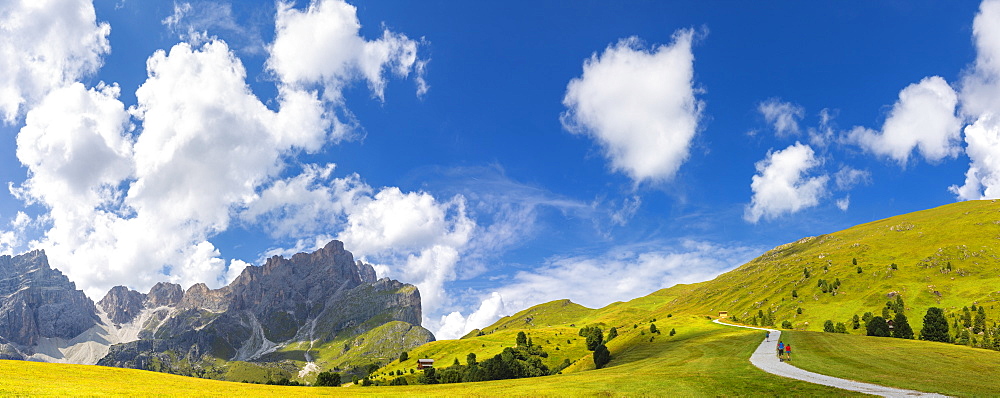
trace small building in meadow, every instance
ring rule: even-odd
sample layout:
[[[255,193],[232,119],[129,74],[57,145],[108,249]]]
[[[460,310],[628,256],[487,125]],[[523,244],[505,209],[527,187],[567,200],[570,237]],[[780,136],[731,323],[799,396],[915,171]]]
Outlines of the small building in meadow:
[[[719,311],[719,315],[718,318],[720,319],[724,319],[728,318],[728,311]]]
[[[419,370],[429,368],[433,368],[434,360],[432,359],[418,359],[417,362],[417,369]]]

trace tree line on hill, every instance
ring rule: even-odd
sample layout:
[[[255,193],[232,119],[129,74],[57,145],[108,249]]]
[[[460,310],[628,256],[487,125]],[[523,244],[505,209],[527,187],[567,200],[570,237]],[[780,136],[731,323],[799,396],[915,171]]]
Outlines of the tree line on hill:
[[[922,326],[919,334],[914,332],[905,313],[905,305],[901,296],[897,295],[895,300],[888,301],[881,311],[881,316],[868,312],[861,316],[855,315],[850,322],[854,330],[860,329],[863,321],[865,334],[869,336],[911,339],[919,338],[921,340],[950,343],[1000,351],[1000,328],[995,321],[990,328],[987,324],[986,306],[975,304],[963,307],[961,311],[947,314],[944,309],[936,307],[928,308],[922,319]],[[827,320],[824,324],[824,332],[848,333],[843,322],[834,324],[832,320]]]
[[[514,347],[507,347],[499,354],[480,362],[475,353],[469,353],[466,357],[466,363],[462,364],[457,358],[451,366],[444,368],[426,368],[415,378],[407,376],[401,369],[390,374],[393,378],[387,383],[366,378],[361,381],[361,385],[409,385],[413,380],[418,384],[436,384],[470,382],[524,378],[558,374],[573,363],[567,357],[560,365],[550,368],[542,360],[550,355],[541,346],[535,343],[522,331],[517,334]],[[599,369],[607,365],[611,358],[610,352],[604,344],[619,335],[615,327],[609,328],[606,340],[603,330],[596,326],[587,326],[579,330],[578,334],[585,339],[587,349],[593,352],[595,367]],[[400,355],[400,362],[405,362],[410,358],[405,352]],[[412,368],[409,374],[414,374]]]

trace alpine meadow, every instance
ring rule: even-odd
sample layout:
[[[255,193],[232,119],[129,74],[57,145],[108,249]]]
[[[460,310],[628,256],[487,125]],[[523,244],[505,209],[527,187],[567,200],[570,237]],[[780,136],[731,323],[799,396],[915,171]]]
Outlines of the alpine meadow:
[[[0,183],[0,353],[0,396],[68,396],[189,397],[408,396],[431,397],[1000,396],[990,377],[1000,369],[1000,1],[634,2],[438,2],[335,0],[0,0]]]

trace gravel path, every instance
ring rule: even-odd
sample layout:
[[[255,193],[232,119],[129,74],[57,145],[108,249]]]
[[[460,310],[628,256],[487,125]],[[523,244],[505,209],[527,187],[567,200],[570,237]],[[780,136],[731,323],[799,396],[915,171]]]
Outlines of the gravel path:
[[[761,343],[752,355],[749,362],[764,371],[775,375],[848,390],[887,397],[947,397],[943,395],[895,388],[838,378],[807,371],[793,366],[788,363],[780,361],[776,354],[777,344],[780,338],[780,331],[773,329],[753,327],[723,323],[716,319],[714,322],[722,325],[762,330],[771,332],[769,338]],[[795,356],[795,347],[791,355]]]

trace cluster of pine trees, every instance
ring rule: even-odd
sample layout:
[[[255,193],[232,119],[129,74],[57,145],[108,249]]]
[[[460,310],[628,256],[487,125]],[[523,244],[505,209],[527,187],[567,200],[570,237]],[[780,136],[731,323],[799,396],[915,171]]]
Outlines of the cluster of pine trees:
[[[850,322],[852,329],[856,330],[861,328],[861,322],[864,321],[865,334],[869,336],[884,337],[890,337],[908,339],[912,339],[916,337],[914,332],[905,313],[905,305],[901,296],[897,295],[894,300],[888,301],[881,311],[881,315],[875,315],[871,312],[867,312],[861,317],[855,314]],[[831,320],[827,320],[825,324],[824,331],[830,332],[847,333],[846,325],[842,323],[838,323],[834,326]]]
[[[995,321],[991,326],[987,326],[987,321],[986,308],[981,305],[978,306],[974,304],[971,307],[965,306],[960,313],[954,313],[950,314],[952,320],[951,324],[954,334],[949,336],[955,344],[957,344],[1000,351],[1000,328]],[[948,326],[947,320],[944,327]]]
[[[521,378],[543,376],[557,373],[571,364],[568,359],[556,368],[551,369],[543,363],[542,358],[548,357],[542,346],[534,344],[532,340],[523,332],[519,332],[516,339],[517,346],[505,348],[501,353],[480,363],[475,353],[469,353],[466,358],[466,364],[462,365],[457,358],[450,367],[438,369],[432,368],[425,369],[415,381],[420,384],[432,384],[470,382]],[[404,375],[390,381],[389,385],[405,385],[409,383]]]
[[[604,368],[611,359],[610,351],[606,348],[603,332],[599,327],[593,326],[581,328],[579,335],[586,338],[586,345],[587,349],[594,352],[593,357],[597,369]],[[613,326],[609,331],[607,342],[617,336],[617,329]],[[655,324],[651,324],[651,331],[655,333]]]

